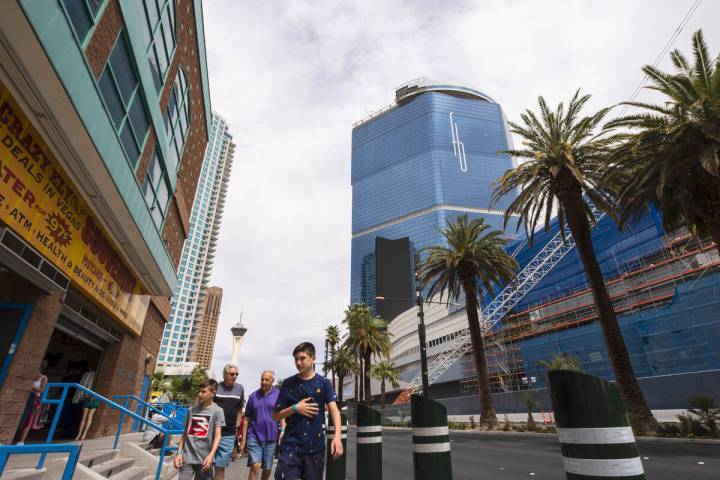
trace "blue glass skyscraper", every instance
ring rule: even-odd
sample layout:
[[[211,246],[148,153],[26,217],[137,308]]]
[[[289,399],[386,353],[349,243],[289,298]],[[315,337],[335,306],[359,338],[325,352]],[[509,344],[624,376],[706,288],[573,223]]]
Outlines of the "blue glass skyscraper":
[[[505,118],[501,106],[482,92],[462,86],[435,84],[417,80],[397,88],[395,102],[389,107],[355,124],[352,134],[352,234],[351,303],[375,304],[375,270],[374,259],[375,237],[394,239],[409,236],[413,250],[442,243],[444,239],[436,227],[443,227],[456,216],[467,213],[471,218],[482,217],[495,229],[502,229],[503,210],[514,199],[509,195],[496,205],[491,205],[492,183],[513,165],[511,158],[497,152],[510,148],[511,142]],[[514,233],[514,225],[507,231]]]

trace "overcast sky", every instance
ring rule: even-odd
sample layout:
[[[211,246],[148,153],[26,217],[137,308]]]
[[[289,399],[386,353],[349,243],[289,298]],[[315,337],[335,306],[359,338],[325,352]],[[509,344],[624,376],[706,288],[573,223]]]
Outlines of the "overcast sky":
[[[211,285],[222,286],[224,294],[212,368],[218,373],[231,355],[231,327],[243,312],[248,333],[241,350],[240,381],[255,390],[262,368],[276,369],[279,378],[295,373],[290,351],[300,340],[314,341],[322,357],[323,330],[328,324],[341,322],[350,294],[351,181],[351,124],[392,102],[395,86],[421,75],[477,88],[500,102],[509,120],[516,120],[525,108],[535,109],[537,96],[542,94],[552,105],[569,99],[577,88],[594,95],[587,112],[628,99],[642,78],[641,66],[653,63],[695,0],[497,1],[370,0],[354,1],[276,1],[204,0],[205,32],[213,109],[228,120],[237,148]],[[673,45],[690,54],[690,38],[694,31],[702,27],[713,55],[720,53],[720,1],[704,0]],[[649,93],[641,93],[639,100],[651,100]],[[666,57],[660,67],[671,69]]]

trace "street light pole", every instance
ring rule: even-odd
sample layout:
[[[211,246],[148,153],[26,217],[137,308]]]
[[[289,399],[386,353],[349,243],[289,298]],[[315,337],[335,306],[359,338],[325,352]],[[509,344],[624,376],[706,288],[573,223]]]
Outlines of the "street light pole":
[[[429,397],[429,388],[428,369],[426,343],[426,335],[424,317],[424,303],[419,276],[419,267],[420,261],[419,254],[415,253],[415,276],[416,292],[417,316],[420,354],[422,389],[423,396]]]

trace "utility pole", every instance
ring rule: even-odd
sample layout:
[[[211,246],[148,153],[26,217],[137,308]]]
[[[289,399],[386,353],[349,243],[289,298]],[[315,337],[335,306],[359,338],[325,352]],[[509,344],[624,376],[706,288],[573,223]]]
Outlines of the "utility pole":
[[[428,367],[426,345],[426,337],[424,317],[424,301],[419,276],[420,258],[419,253],[415,253],[415,274],[416,294],[417,316],[419,341],[422,384],[422,391],[424,396],[429,397],[429,392]]]

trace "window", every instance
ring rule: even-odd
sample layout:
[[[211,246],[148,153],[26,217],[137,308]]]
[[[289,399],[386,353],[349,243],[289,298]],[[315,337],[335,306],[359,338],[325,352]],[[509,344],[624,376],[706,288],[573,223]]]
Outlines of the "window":
[[[133,168],[135,167],[143,147],[149,128],[149,122],[137,75],[132,62],[125,33],[121,32],[100,77],[98,84],[102,96],[126,155]]]
[[[73,26],[75,32],[80,44],[84,44],[90,30],[94,25],[98,15],[101,5],[104,0],[63,0],[66,12]]]
[[[167,176],[160,161],[156,150],[154,150],[146,175],[143,187],[144,197],[154,222],[159,231],[164,221],[166,211],[169,200],[169,190]]]
[[[171,157],[168,166],[169,171],[176,171],[182,153],[189,128],[189,89],[183,69],[180,66],[174,82],[173,89],[168,100],[168,104],[163,116],[166,131],[168,139],[170,152],[169,155]]]
[[[136,0],[137,8],[141,18],[141,25],[147,51],[147,57],[157,91],[161,91],[176,46],[175,31],[175,9],[174,0]]]

